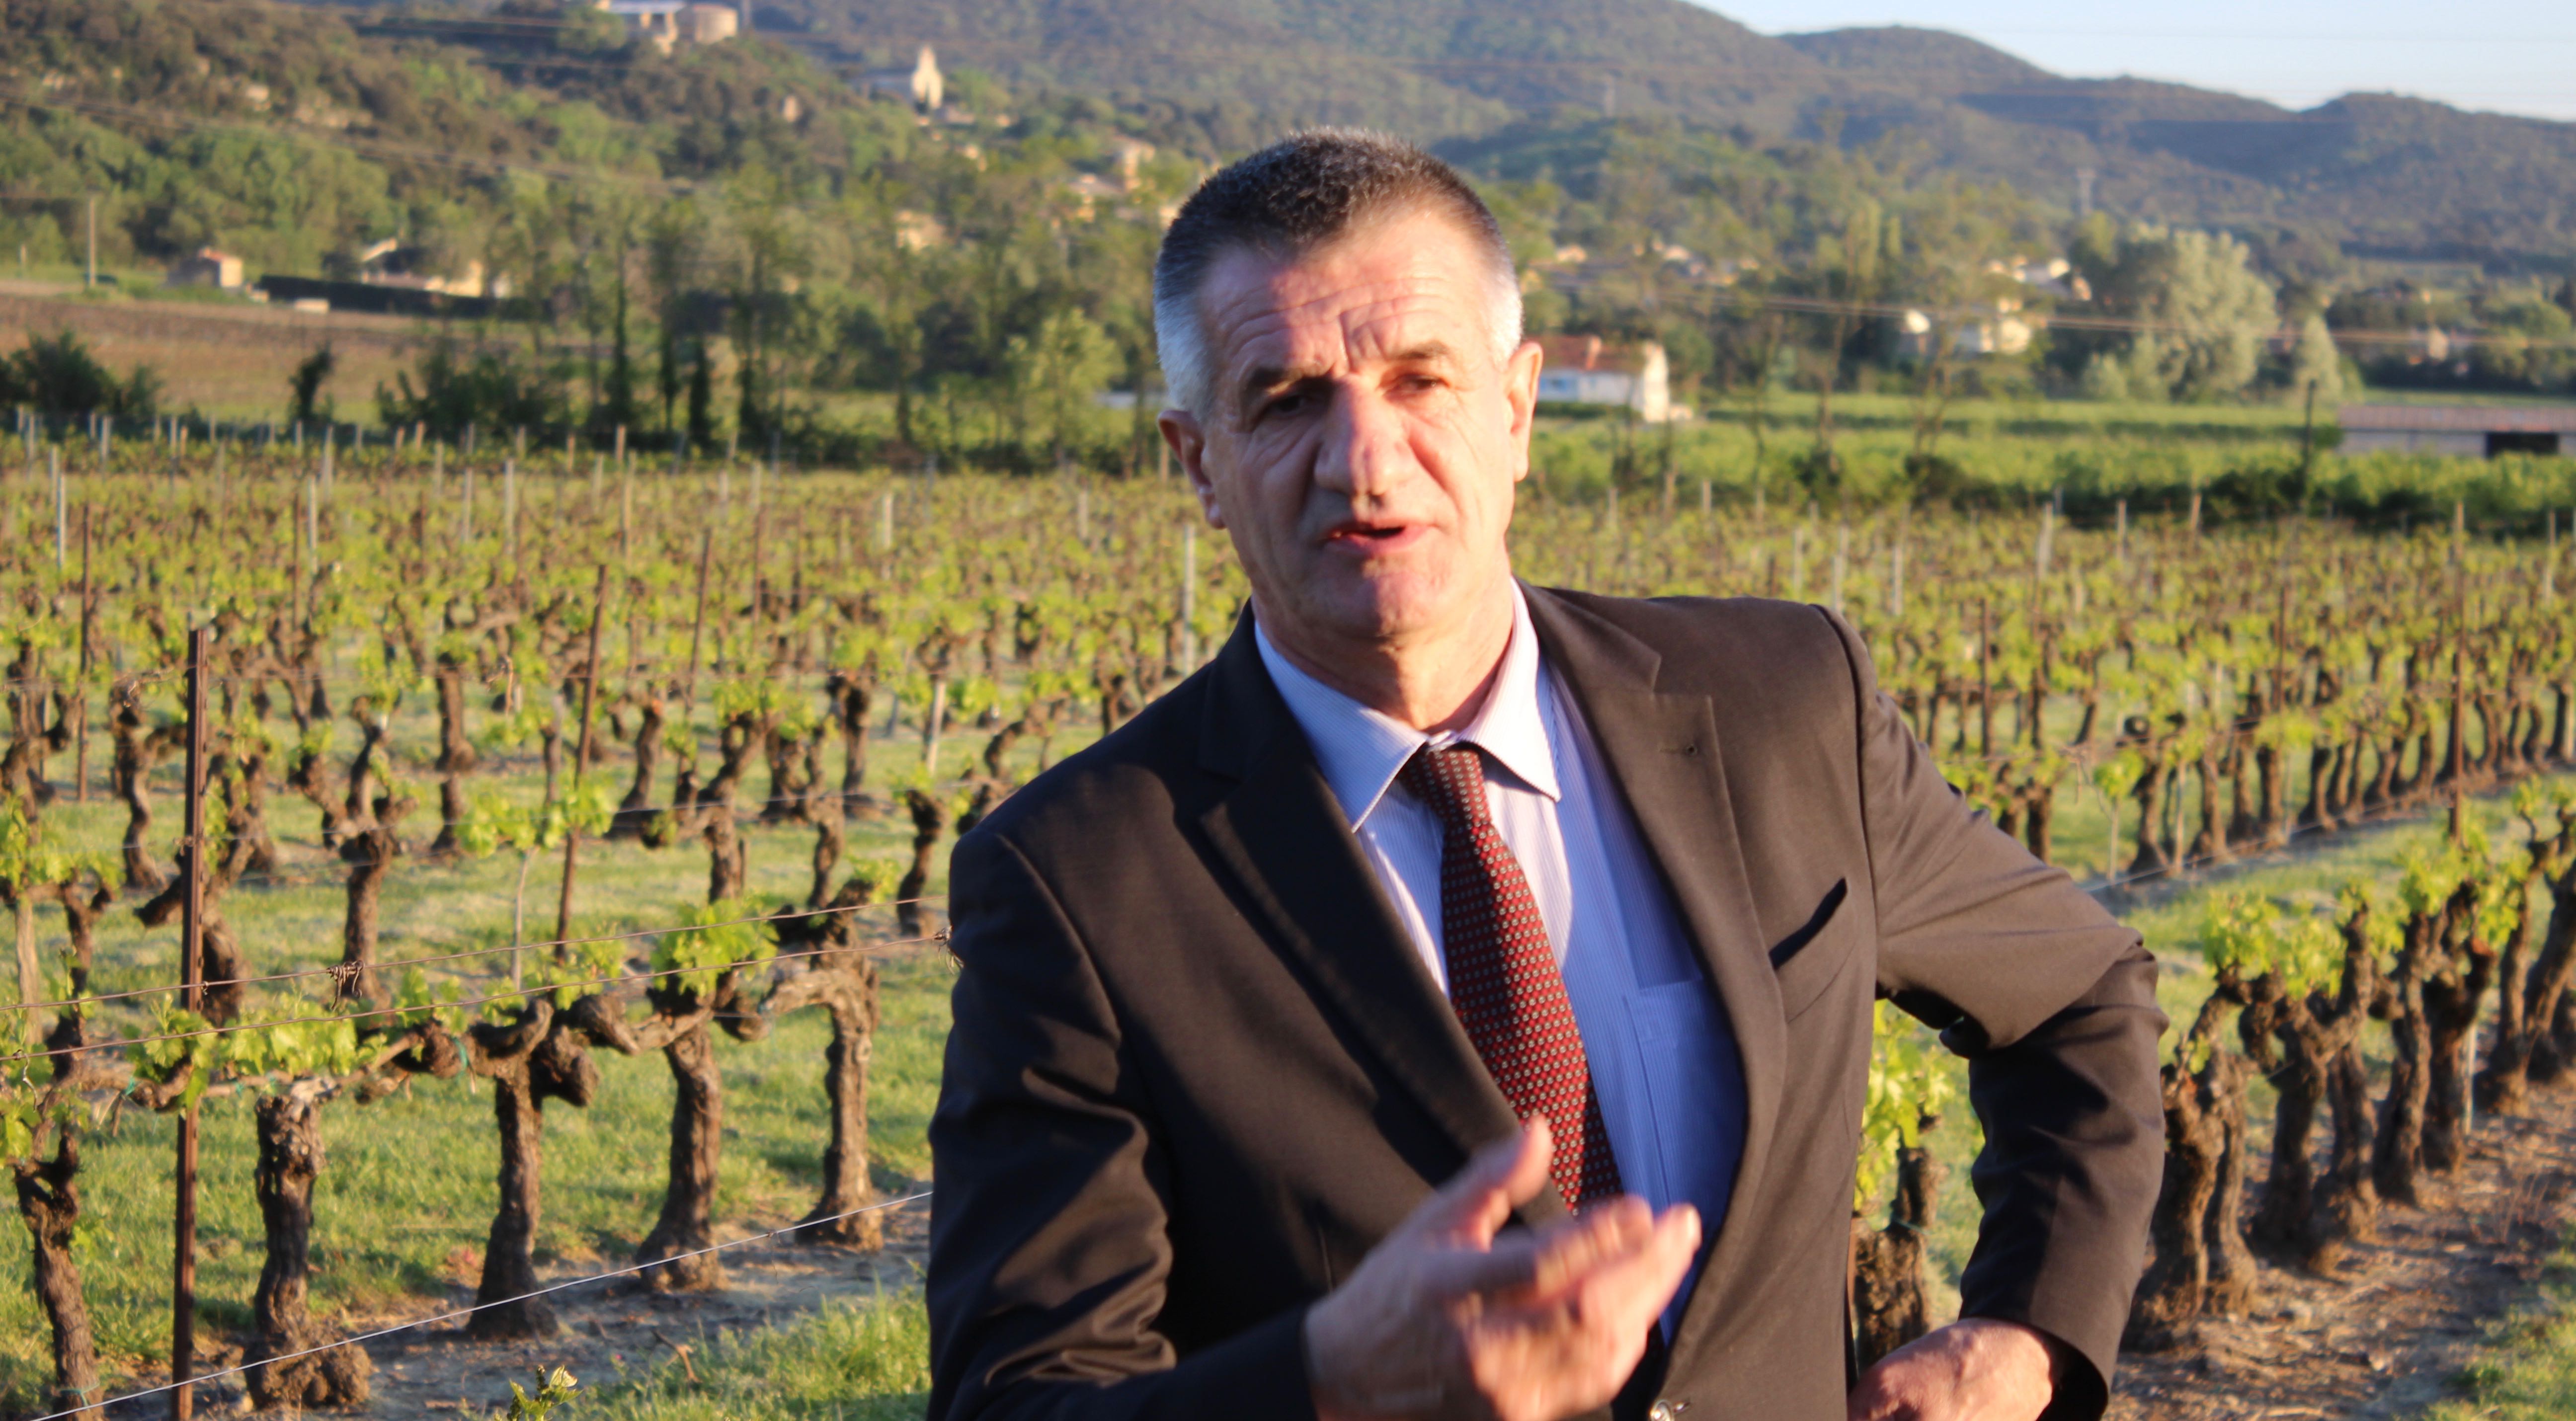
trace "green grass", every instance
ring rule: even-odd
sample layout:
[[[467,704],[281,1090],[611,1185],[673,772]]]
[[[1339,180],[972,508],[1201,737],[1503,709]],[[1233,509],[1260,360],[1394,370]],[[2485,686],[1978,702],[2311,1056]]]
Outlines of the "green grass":
[[[2550,1261],[2537,1304],[2491,1324],[2483,1352],[2455,1379],[2465,1398],[2439,1403],[2423,1414],[2423,1421],[2556,1421],[2576,1413],[2576,1235],[2570,1235]]]
[[[930,1383],[928,1320],[920,1293],[909,1290],[868,1300],[832,1299],[815,1312],[767,1329],[721,1334],[694,1365],[695,1382],[677,1360],[660,1364],[644,1376],[605,1387],[576,1409],[588,1421],[817,1421],[909,1421],[923,1415]]]

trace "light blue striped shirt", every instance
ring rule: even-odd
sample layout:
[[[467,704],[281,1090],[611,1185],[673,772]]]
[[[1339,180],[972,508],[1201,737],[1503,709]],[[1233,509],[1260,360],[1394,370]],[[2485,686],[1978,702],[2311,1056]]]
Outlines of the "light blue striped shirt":
[[[1696,1205],[1712,1240],[1724,1219],[1743,1140],[1745,1103],[1737,1045],[1661,879],[1574,700],[1542,657],[1524,597],[1516,583],[1514,626],[1496,682],[1472,722],[1458,731],[1430,737],[1343,694],[1291,664],[1256,625],[1257,645],[1265,666],[1313,747],[1320,769],[1433,980],[1446,989],[1439,892],[1442,828],[1435,813],[1395,779],[1419,746],[1471,743],[1485,751],[1487,801],[1499,832],[1523,868],[1565,980],[1623,1185],[1659,1209],[1684,1200]],[[1688,1279],[1665,1316],[1668,1334],[1691,1290]]]

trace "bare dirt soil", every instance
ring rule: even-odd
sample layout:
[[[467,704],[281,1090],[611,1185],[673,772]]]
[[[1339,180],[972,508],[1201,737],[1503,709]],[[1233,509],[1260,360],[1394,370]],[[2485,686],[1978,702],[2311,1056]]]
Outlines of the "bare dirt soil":
[[[619,1376],[685,1357],[690,1366],[720,1334],[766,1327],[815,1310],[831,1298],[871,1296],[918,1285],[927,1259],[928,1199],[887,1210],[885,1249],[871,1254],[774,1238],[724,1250],[726,1285],[717,1292],[668,1294],[645,1291],[631,1276],[552,1294],[563,1330],[551,1340],[499,1344],[468,1340],[461,1319],[407,1330],[365,1343],[375,1364],[370,1405],[344,1416],[481,1418],[509,1408],[511,1381],[533,1385],[548,1369],[566,1367],[589,1389],[613,1384]],[[450,1275],[461,1277],[444,1299],[406,1313],[351,1319],[350,1331],[368,1331],[472,1305],[475,1258],[462,1248]],[[286,1416],[284,1411],[253,1413],[237,1375],[198,1387],[199,1414]],[[167,1396],[109,1409],[116,1419],[167,1416]],[[604,1271],[595,1262],[539,1270],[546,1284]],[[200,1342],[203,1369],[216,1370],[240,1362],[236,1350],[217,1351]]]
[[[2478,1121],[2469,1158],[2452,1177],[2433,1183],[2422,1210],[2382,1206],[2376,1240],[2351,1246],[2327,1278],[2292,1269],[2266,1269],[2263,1290],[2247,1316],[2203,1322],[2197,1349],[2125,1356],[2110,1415],[2113,1421],[2248,1421],[2292,1417],[2364,1421],[2410,1416],[2449,1394],[2485,1334],[2485,1323],[2532,1298],[2576,1182],[2576,1092],[2563,1088],[2536,1093],[2528,1116]]]

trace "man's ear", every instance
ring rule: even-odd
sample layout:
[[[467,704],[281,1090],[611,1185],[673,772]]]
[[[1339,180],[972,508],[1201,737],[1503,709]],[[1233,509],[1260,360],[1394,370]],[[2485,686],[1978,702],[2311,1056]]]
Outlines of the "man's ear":
[[[1536,340],[1525,340],[1504,365],[1504,392],[1511,415],[1510,432],[1515,458],[1514,478],[1516,482],[1528,474],[1530,441],[1533,431],[1543,353]]]
[[[1205,465],[1206,437],[1197,417],[1186,409],[1163,410],[1158,418],[1158,428],[1201,504],[1205,518],[1212,528],[1223,529],[1227,525],[1213,482]]]

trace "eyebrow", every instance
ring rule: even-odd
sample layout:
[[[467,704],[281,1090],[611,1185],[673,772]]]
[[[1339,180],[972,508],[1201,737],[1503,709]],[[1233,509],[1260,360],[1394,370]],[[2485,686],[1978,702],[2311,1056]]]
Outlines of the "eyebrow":
[[[1277,365],[1262,365],[1249,371],[1241,383],[1240,391],[1245,400],[1313,378],[1312,374]],[[1444,341],[1430,340],[1406,348],[1387,357],[1382,363],[1396,367],[1454,364],[1457,358],[1454,348]]]

